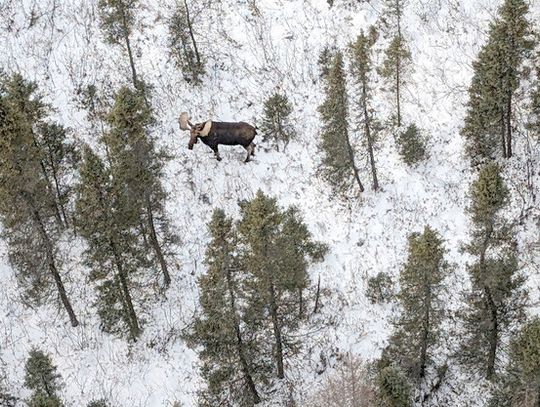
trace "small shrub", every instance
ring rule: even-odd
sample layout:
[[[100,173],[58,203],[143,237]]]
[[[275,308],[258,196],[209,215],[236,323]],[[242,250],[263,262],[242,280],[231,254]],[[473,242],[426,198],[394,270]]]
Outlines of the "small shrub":
[[[405,131],[398,134],[396,142],[398,146],[400,155],[405,163],[411,167],[426,158],[426,143],[415,123],[409,125]]]
[[[374,277],[370,277],[367,282],[366,296],[372,304],[376,304],[390,301],[394,294],[393,287],[393,283],[390,277],[387,273],[381,272]]]
[[[292,107],[286,95],[275,93],[267,99],[264,104],[264,115],[261,130],[264,141],[270,140],[279,152],[279,142],[283,142],[285,148],[295,135],[294,130],[289,120],[289,117],[292,112]]]
[[[387,366],[379,371],[377,379],[378,384],[379,396],[384,405],[388,407],[409,407],[412,405],[411,400],[411,387],[403,373],[397,368],[393,366]]]

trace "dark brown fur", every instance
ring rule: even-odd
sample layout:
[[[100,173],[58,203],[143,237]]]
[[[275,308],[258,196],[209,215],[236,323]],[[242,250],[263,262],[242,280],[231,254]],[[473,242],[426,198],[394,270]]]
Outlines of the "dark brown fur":
[[[208,135],[204,136],[200,134],[204,127],[205,123],[199,123],[192,126],[188,148],[192,149],[199,139],[213,150],[218,161],[222,160],[219,154],[218,145],[242,145],[248,152],[245,162],[249,162],[254,153],[255,144],[253,143],[256,133],[256,128],[248,123],[242,122],[212,122]]]

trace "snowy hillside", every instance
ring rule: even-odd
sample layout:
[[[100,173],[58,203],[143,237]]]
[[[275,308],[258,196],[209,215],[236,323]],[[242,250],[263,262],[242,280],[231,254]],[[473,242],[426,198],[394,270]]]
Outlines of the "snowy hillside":
[[[390,320],[400,312],[396,304],[372,305],[365,296],[367,278],[383,271],[396,278],[406,258],[407,236],[431,224],[443,237],[451,270],[447,278],[448,334],[439,356],[442,361],[457,344],[459,329],[455,314],[470,283],[465,267],[469,259],[460,249],[469,237],[468,190],[474,175],[465,157],[461,135],[472,71],[472,62],[486,39],[487,28],[501,1],[488,0],[409,0],[402,25],[411,47],[414,72],[403,96],[404,122],[415,122],[429,138],[429,158],[413,170],[404,164],[397,153],[393,133],[384,129],[376,155],[382,192],[371,192],[367,156],[359,157],[366,190],[360,199],[347,201],[331,198],[328,186],[315,176],[319,157],[317,146],[321,123],[317,111],[323,97],[317,63],[318,55],[327,43],[343,48],[363,30],[379,21],[383,0],[365,1],[337,0],[331,9],[325,0],[252,0],[193,1],[201,50],[207,58],[206,74],[199,88],[188,85],[170,59],[167,47],[167,21],[176,0],[144,0],[140,9],[134,38],[135,58],[141,76],[154,87],[152,101],[158,121],[155,130],[160,143],[172,157],[166,166],[167,210],[182,244],[172,248],[172,284],[165,297],[152,298],[141,338],[135,345],[101,332],[92,304],[96,294],[85,282],[88,271],[81,258],[84,241],[66,232],[62,244],[67,254],[62,274],[82,326],[71,328],[55,302],[39,307],[24,306],[4,243],[0,243],[0,369],[5,371],[11,392],[23,399],[30,393],[24,387],[24,364],[33,345],[49,351],[66,384],[60,393],[67,406],[84,406],[92,399],[107,398],[114,407],[173,406],[176,400],[183,406],[196,406],[196,392],[203,384],[199,374],[197,354],[181,337],[198,309],[197,278],[206,271],[202,260],[209,237],[206,227],[214,208],[221,207],[230,215],[238,216],[238,200],[253,198],[258,189],[277,198],[281,205],[297,205],[315,238],[330,245],[325,261],[309,269],[314,283],[320,277],[325,293],[322,312],[313,325],[303,329],[305,347],[300,355],[289,361],[288,380],[294,384],[298,404],[302,404],[331,371],[337,353],[352,352],[369,361],[378,357],[391,330]],[[54,119],[71,128],[73,137],[95,144],[99,135],[77,100],[77,89],[93,83],[110,95],[122,84],[129,84],[129,65],[122,49],[104,42],[97,15],[97,0],[1,0],[0,5],[0,70],[20,73],[37,83],[55,110]],[[280,153],[256,139],[257,149],[253,162],[244,165],[242,147],[221,147],[222,162],[216,161],[210,149],[201,143],[188,151],[188,133],[179,131],[177,117],[184,110],[195,120],[245,121],[260,125],[264,99],[278,87],[290,97],[298,138]],[[509,160],[504,173],[513,198],[507,217],[516,220],[523,272],[528,278],[533,313],[537,313],[540,281],[540,207],[534,197],[540,195],[540,145],[533,145],[532,161],[524,162],[524,138],[517,134],[515,157]],[[428,404],[443,406],[483,406],[489,395],[489,383],[453,364],[438,396]],[[388,121],[393,104],[382,82],[375,84],[374,107],[379,121]],[[530,21],[540,21],[540,1],[532,0]],[[316,374],[322,356],[330,366],[323,375]],[[531,168],[533,189],[527,188],[527,168]],[[380,51],[389,41],[382,37],[375,47]],[[381,64],[382,52],[376,52],[375,64]],[[157,276],[147,283],[157,285]]]

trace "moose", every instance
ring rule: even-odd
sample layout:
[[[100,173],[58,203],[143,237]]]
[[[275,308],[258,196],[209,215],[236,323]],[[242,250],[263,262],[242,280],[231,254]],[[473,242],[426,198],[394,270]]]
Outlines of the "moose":
[[[178,120],[181,130],[190,130],[190,138],[188,147],[191,151],[199,139],[213,150],[217,160],[221,162],[221,158],[218,148],[218,144],[227,145],[242,145],[247,151],[247,156],[244,162],[249,162],[255,151],[255,144],[252,142],[256,134],[256,128],[248,123],[242,122],[218,122],[209,120],[205,122],[193,124],[189,121],[188,113],[182,112]]]

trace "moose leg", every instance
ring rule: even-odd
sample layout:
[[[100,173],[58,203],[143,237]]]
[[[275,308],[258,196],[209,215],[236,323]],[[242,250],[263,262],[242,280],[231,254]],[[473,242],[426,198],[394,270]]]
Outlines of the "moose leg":
[[[250,144],[251,148],[251,156],[254,156],[255,154],[255,149],[256,145],[253,143]]]
[[[251,144],[246,147],[244,147],[247,151],[247,155],[245,160],[243,161],[246,163],[250,161],[252,154],[253,156],[253,152],[254,146],[252,142]]]
[[[214,152],[215,156],[218,161],[220,161],[223,159],[220,156],[217,144],[214,148],[213,146],[212,149]]]

